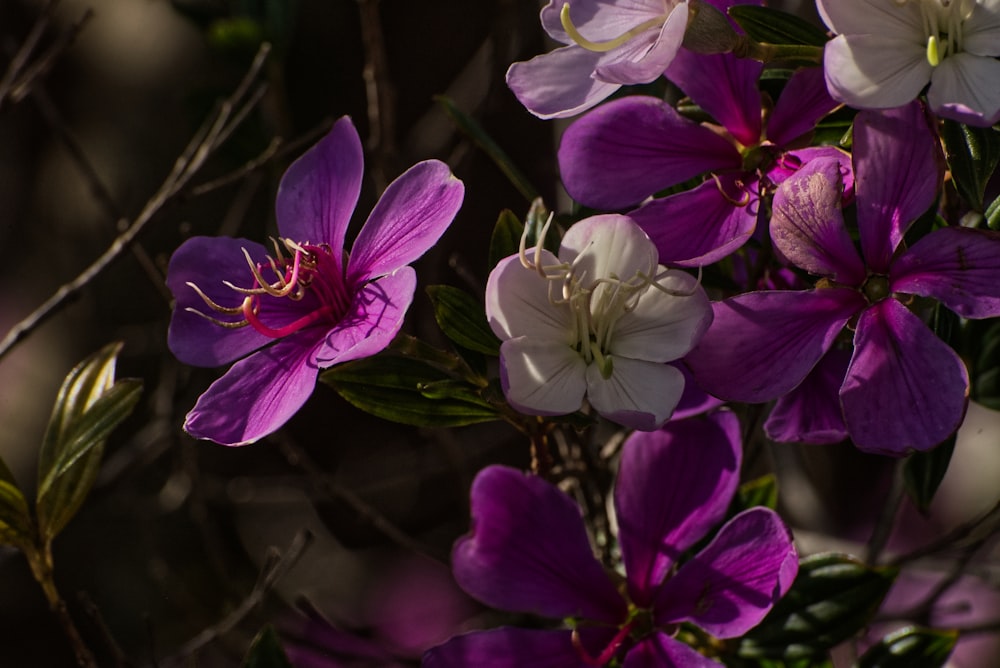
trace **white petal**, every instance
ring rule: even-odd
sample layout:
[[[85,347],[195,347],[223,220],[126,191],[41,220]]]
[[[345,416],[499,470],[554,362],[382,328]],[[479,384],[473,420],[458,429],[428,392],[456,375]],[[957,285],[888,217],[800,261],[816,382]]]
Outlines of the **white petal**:
[[[984,0],[975,6],[971,15],[964,23],[962,45],[964,51],[978,55],[987,56],[1000,56],[1000,0]]]
[[[673,366],[620,357],[613,357],[613,369],[610,379],[603,378],[596,364],[590,365],[586,371],[587,396],[592,406],[603,416],[627,427],[649,431],[657,428],[669,418],[680,399],[684,385],[684,375]]]
[[[649,275],[658,265],[658,252],[650,239],[635,222],[625,216],[613,214],[595,216],[582,220],[572,226],[563,238],[559,254],[560,260],[576,263],[574,273],[577,277],[584,276],[583,284],[587,284],[599,278],[617,277],[627,281],[640,272]]]
[[[551,341],[519,337],[503,343],[501,347],[502,382],[507,400],[515,409],[528,414],[549,415],[562,415],[576,411],[581,407],[586,389],[586,363],[578,353],[567,345]]]
[[[923,0],[908,2],[901,6],[890,0],[817,0],[817,8],[825,24],[836,34],[863,34],[882,35],[892,38],[901,37],[915,38],[918,43],[924,39],[923,26],[919,5]]]
[[[489,276],[486,291],[486,312],[489,323],[495,334],[503,340],[525,336],[558,342],[568,345],[574,341],[570,308],[565,304],[553,304],[549,297],[550,281],[543,278],[535,271],[524,267],[517,256],[511,256],[499,262]],[[543,266],[551,266],[560,262],[549,252],[543,250],[541,260]],[[559,296],[559,285],[554,285],[555,295]]]
[[[934,112],[941,116],[976,126],[989,126],[1000,120],[1000,61],[990,57],[977,56],[970,53],[961,53],[944,59],[933,72],[927,100]]]
[[[930,79],[932,67],[927,60],[925,48],[918,43],[879,35],[842,35],[826,44],[824,58],[824,67],[830,93],[836,99],[858,108],[890,108],[903,105],[914,99]]]
[[[616,327],[610,350],[613,355],[661,363],[679,359],[689,352],[700,339],[711,322],[712,310],[706,294],[693,276],[682,271],[672,269],[657,284],[674,294],[670,294],[651,287],[641,297],[635,309],[621,318]]]

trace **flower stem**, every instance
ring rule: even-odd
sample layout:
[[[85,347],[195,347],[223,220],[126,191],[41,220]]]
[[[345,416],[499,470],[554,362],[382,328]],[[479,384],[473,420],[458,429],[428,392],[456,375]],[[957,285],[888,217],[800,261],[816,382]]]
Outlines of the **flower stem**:
[[[773,44],[755,41],[745,35],[740,35],[741,38],[734,47],[732,53],[739,58],[747,58],[766,63],[781,60],[806,60],[821,63],[823,56],[823,47],[819,46],[801,45]]]
[[[54,568],[50,543],[46,541],[42,546],[26,551],[26,555],[33,575],[41,587],[51,610],[62,628],[72,647],[78,664],[82,668],[99,668],[95,658],[85,643],[70,615],[66,604],[59,593],[54,581]]]

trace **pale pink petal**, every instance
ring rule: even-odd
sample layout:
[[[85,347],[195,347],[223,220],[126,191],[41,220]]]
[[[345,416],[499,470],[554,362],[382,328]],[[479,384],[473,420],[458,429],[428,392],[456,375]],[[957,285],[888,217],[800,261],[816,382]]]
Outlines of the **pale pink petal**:
[[[610,52],[599,61],[595,69],[595,75],[600,79],[611,82],[620,82],[624,84],[635,84],[648,83],[660,77],[678,54],[688,23],[688,2],[682,2],[675,5],[662,25],[635,37],[621,47]]]
[[[676,368],[670,365],[616,356],[612,356],[613,369],[610,378],[605,379],[596,363],[586,367],[587,398],[597,412],[608,419],[630,428],[648,431],[659,427],[669,418],[683,393],[684,377]]]
[[[931,78],[931,85],[927,93],[928,102],[932,110],[940,116],[975,126],[988,127],[1000,120],[1000,76],[1000,61],[993,57],[975,55],[966,52],[948,56],[935,68]]]
[[[843,441],[848,436],[838,395],[846,374],[851,355],[849,351],[832,347],[799,386],[778,399],[764,425],[765,432],[770,439],[784,443],[828,444]]]
[[[927,59],[926,52],[921,40],[914,41],[889,34],[842,34],[826,44],[824,52],[824,69],[829,90],[833,98],[859,109],[884,109],[903,105],[915,99],[931,78],[932,68]]]
[[[688,4],[686,0],[606,0],[551,0],[540,12],[542,25],[546,32],[556,40],[567,44],[571,41],[561,25],[560,15],[563,5],[571,3],[570,18],[573,24],[586,39],[598,42],[614,39],[647,21],[659,18],[672,6]]]
[[[571,413],[580,409],[587,389],[586,375],[588,366],[578,352],[565,343],[548,339],[538,339],[530,337],[518,337],[504,342],[500,348],[501,380],[505,395],[512,407],[526,414],[545,415],[561,415]]]
[[[542,340],[563,341],[567,346],[573,343],[572,315],[567,304],[554,304],[553,300],[560,297],[561,286],[555,285],[539,275],[536,270],[526,268],[522,265],[518,256],[511,256],[500,261],[490,274],[487,282],[485,311],[489,323],[495,334],[503,340],[521,336],[528,336]],[[548,251],[542,250],[539,260],[541,266],[556,266],[560,261]],[[530,252],[531,259],[534,260],[534,254]]]
[[[506,74],[507,85],[525,108],[539,118],[545,119],[569,117],[580,113],[598,104],[620,88],[622,84],[602,82],[591,76],[601,54],[588,51],[576,45],[570,45],[535,57],[528,61],[512,63]]]

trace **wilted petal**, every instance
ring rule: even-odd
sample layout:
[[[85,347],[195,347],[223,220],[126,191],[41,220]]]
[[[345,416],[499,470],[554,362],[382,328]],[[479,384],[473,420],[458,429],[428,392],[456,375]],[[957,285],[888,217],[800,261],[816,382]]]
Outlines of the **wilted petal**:
[[[767,178],[774,184],[779,185],[803,166],[816,159],[832,159],[839,163],[841,180],[843,187],[842,205],[846,206],[854,201],[854,177],[850,154],[832,146],[812,146],[784,152],[767,172]]]
[[[840,105],[829,94],[822,69],[817,67],[807,67],[796,70],[785,86],[768,121],[767,128],[767,139],[779,146],[783,146],[814,129],[818,121]]]
[[[1000,316],[1000,233],[961,227],[946,227],[925,236],[894,261],[891,270],[891,290],[900,292],[935,298],[964,318],[984,318]]]
[[[604,379],[597,364],[591,364],[586,369],[587,397],[594,409],[603,416],[626,427],[648,431],[657,428],[670,417],[682,394],[684,381],[683,375],[674,367],[666,364],[631,359],[626,357],[612,356],[613,370],[610,378]]]
[[[613,355],[656,362],[667,362],[682,358],[697,342],[711,323],[712,311],[707,296],[695,277],[680,270],[669,270],[657,283],[662,289],[650,288],[641,296],[635,307],[618,320],[610,350]]]
[[[452,175],[447,165],[437,160],[428,160],[414,165],[390,184],[380,198],[354,242],[348,264],[348,280],[366,279],[389,273],[416,260],[434,245],[453,220],[462,203],[464,195],[464,184]]]
[[[940,443],[957,429],[962,422],[967,404],[969,385],[967,371],[961,359],[916,316],[896,300],[889,298],[864,311],[859,319],[855,336],[855,349],[848,373],[841,390],[841,398],[849,434],[860,450],[902,457],[912,450],[926,450]]]
[[[914,102],[903,107],[882,111],[862,111],[855,118],[853,148],[858,225],[863,254],[870,270],[877,273],[887,273],[892,255],[910,224],[926,211],[935,200],[942,179],[944,166],[938,139],[930,127],[920,102]]]
[[[583,660],[580,653],[573,645],[570,631],[509,628],[505,627],[455,636],[445,643],[429,650],[423,655],[422,666],[429,668],[586,668],[587,664]]]
[[[927,59],[925,48],[920,46],[921,42],[886,34],[842,34],[826,44],[824,52],[824,69],[828,87],[833,98],[861,109],[887,109],[906,104],[915,99],[931,77],[932,68]]]
[[[708,392],[723,399],[754,403],[772,400],[788,392],[800,383],[829,348],[848,320],[867,304],[858,292],[843,287],[808,291],[782,291],[746,293],[714,304],[715,319],[706,334],[685,360],[699,385]]]
[[[681,49],[666,72],[667,78],[674,82],[685,94],[726,128],[738,141],[747,146],[751,146],[759,142],[761,135],[761,100],[758,81],[764,66],[761,62],[746,58],[738,58],[731,54],[704,55]]]
[[[576,45],[570,45],[535,57],[528,61],[513,63],[507,71],[506,80],[508,86],[517,98],[532,114],[544,119],[568,117],[578,114],[596,105],[620,88],[621,84],[604,82],[594,79],[591,75],[601,54],[588,51]]]
[[[775,245],[790,262],[816,275],[831,277],[838,282],[850,285],[859,285],[865,280],[866,270],[853,244],[844,222],[841,208],[842,186],[839,161],[829,158],[820,158],[811,161],[782,183],[775,193],[770,228],[771,236]]]
[[[616,209],[637,203],[651,194],[710,170],[739,169],[742,159],[733,144],[710,130],[683,117],[662,100],[643,96],[629,96],[606,104],[574,122],[563,135],[558,154],[560,172],[567,191],[577,201],[596,208]]]
[[[722,519],[738,484],[742,450],[739,421],[732,412],[718,411],[707,416],[671,422],[658,431],[632,434],[624,445],[614,495],[621,550],[627,574],[630,599],[640,607],[650,605],[654,592],[680,555],[699,540]]]
[[[928,91],[927,98],[931,109],[940,116],[975,126],[988,127],[1000,120],[1000,86],[996,85],[1000,78],[1000,61],[992,57],[974,55],[970,53],[959,53],[946,57],[931,75],[931,86]],[[999,35],[993,39],[1000,39]]]
[[[580,409],[587,387],[585,362],[578,352],[566,344],[558,341],[528,337],[519,337],[503,342],[500,352],[502,386],[508,402],[516,409],[527,414],[546,415],[564,415]]]
[[[763,427],[769,439],[782,443],[797,442],[815,444],[837,443],[848,437],[839,398],[839,391],[845,377],[851,355],[850,351],[834,348],[829,350],[799,386],[778,399]]]
[[[361,142],[350,118],[345,116],[338,120],[327,135],[292,164],[282,178],[276,197],[276,212],[278,229],[282,237],[300,243],[329,244],[338,263],[344,244],[345,233],[359,197],[364,170]]]
[[[700,654],[689,646],[658,631],[644,639],[629,651],[624,661],[623,668],[720,668],[721,664]]]
[[[553,296],[560,297],[558,285],[553,285],[534,270],[526,268],[521,264],[519,256],[511,256],[500,261],[489,275],[486,291],[486,316],[495,334],[503,340],[519,336],[528,336],[542,340],[563,341],[569,346],[573,341],[571,314],[566,304],[556,304],[552,302]],[[543,250],[539,259],[541,266],[553,266],[559,263],[558,259],[548,251]]]
[[[531,613],[552,618],[577,617],[614,624],[622,622],[626,612],[625,603],[601,565],[594,557],[578,506],[565,494],[544,480],[507,467],[492,465],[480,472],[473,483],[471,493],[471,532],[456,542],[452,557],[454,578],[465,591],[488,605],[504,610]]]
[[[313,354],[318,345],[319,334],[311,338],[304,332],[282,340],[236,363],[203,393],[192,410],[187,415],[184,428],[191,436],[233,446],[249,444],[275,431],[291,418],[306,401],[314,390],[318,369]]]
[[[747,191],[737,183],[749,175],[728,173],[709,180],[693,189],[660,199],[655,199],[628,214],[650,237],[659,251],[659,260],[662,264],[684,266],[703,266],[718,261],[744,245],[756,227],[759,199]]]
[[[790,565],[795,551],[789,531],[777,514],[769,509],[758,507],[741,512],[726,523],[708,546],[683,566],[657,593],[653,609],[657,623],[691,622],[718,638],[738,637],[758,624],[782,595],[782,590],[792,578]]]

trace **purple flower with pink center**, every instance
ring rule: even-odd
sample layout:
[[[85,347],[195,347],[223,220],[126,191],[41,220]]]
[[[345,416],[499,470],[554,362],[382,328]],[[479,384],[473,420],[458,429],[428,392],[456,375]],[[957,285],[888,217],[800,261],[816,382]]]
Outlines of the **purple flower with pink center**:
[[[969,389],[968,371],[960,358],[911,309],[927,305],[917,297],[936,299],[965,319],[1000,316],[1000,234],[968,228],[947,226],[931,232],[909,247],[902,240],[909,226],[935,202],[944,167],[939,141],[919,102],[893,110],[860,112],[854,123],[854,161],[857,220],[861,250],[859,256],[846,225],[842,208],[843,180],[838,162],[827,158],[810,162],[780,186],[774,198],[771,234],[775,246],[791,263],[821,278],[812,290],[749,292],[714,304],[715,320],[704,338],[686,359],[699,386],[726,401],[767,402],[797,389],[816,367],[812,388],[782,406],[781,418],[770,426],[774,432],[818,443],[846,432],[861,450],[898,456],[935,446],[955,431],[963,420]],[[826,355],[838,349],[845,326],[853,332],[853,353],[846,365],[844,355]],[[805,394],[827,392],[839,383],[839,402],[806,400]]]
[[[344,250],[345,234],[360,193],[363,174],[363,155],[360,139],[349,117],[336,122],[329,134],[291,165],[283,177],[276,198],[278,236],[271,253],[262,245],[248,240],[219,237],[194,237],[183,243],[171,257],[166,283],[177,300],[168,335],[170,350],[187,365],[214,367],[237,361],[225,374],[209,387],[186,417],[185,430],[192,436],[228,445],[252,443],[282,426],[311,396],[320,369],[383,351],[399,330],[415,289],[416,277],[410,265],[434,244],[449,225],[463,202],[464,187],[444,163],[434,160],[418,163],[390,184],[371,213],[348,254]]]
[[[838,106],[827,91],[822,72],[817,68],[801,69],[792,76],[764,125],[761,117],[762,97],[757,84],[764,66],[760,62],[737,58],[731,54],[701,55],[681,49],[665,74],[723,127],[697,124],[657,97],[631,96],[610,102],[578,119],[564,133],[558,155],[561,174],[567,191],[575,200],[596,209],[619,210],[633,206],[654,194],[708,172],[710,177],[693,189],[647,202],[629,213],[655,243],[665,265],[702,266],[721,259],[743,245],[756,229],[761,199],[809,160],[833,156],[842,161],[846,178],[849,171],[848,156],[834,147],[808,147],[804,141],[820,119]]]
[[[743,511],[725,523],[708,545],[684,563],[680,558],[723,519],[739,481],[741,450],[738,419],[724,410],[701,418],[672,422],[657,432],[635,432],[624,444],[613,498],[625,575],[624,586],[595,557],[578,507],[566,494],[544,480],[503,466],[489,466],[476,477],[471,490],[472,532],[456,543],[452,561],[456,582],[472,596],[499,609],[573,621],[570,630],[532,630],[506,627],[460,635],[425,654],[424,665],[430,668],[475,666],[483,668],[537,668],[604,666],[617,659],[627,668],[655,667],[718,668],[719,664],[673,638],[681,623],[691,623],[719,638],[737,638],[759,623],[794,580],[799,563],[787,528],[775,512],[759,507]]]

